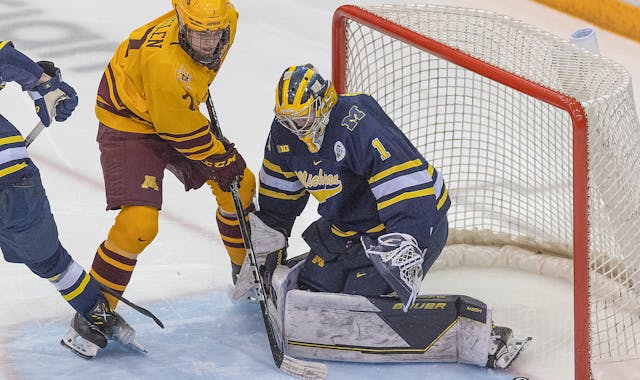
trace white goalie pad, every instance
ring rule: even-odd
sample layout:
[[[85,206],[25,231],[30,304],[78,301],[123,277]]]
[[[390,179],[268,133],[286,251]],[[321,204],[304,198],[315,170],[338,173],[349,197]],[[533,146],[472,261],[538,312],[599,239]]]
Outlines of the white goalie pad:
[[[491,309],[475,299],[463,296],[439,295],[433,296],[419,295],[414,303],[404,313],[402,301],[394,297],[368,297],[353,295],[304,291],[296,288],[300,264],[291,269],[279,265],[274,274],[272,284],[275,290],[275,301],[272,305],[272,320],[283,337],[286,353],[294,357],[325,360],[364,362],[456,362],[486,366],[491,337]]]
[[[258,266],[264,264],[267,255],[272,252],[282,249],[286,246],[287,241],[285,236],[280,232],[268,226],[254,214],[250,212],[249,220],[251,231],[251,239]],[[231,296],[232,300],[236,301],[248,298],[255,295],[255,281],[252,273],[250,260],[247,254],[244,260],[235,285],[231,292]]]

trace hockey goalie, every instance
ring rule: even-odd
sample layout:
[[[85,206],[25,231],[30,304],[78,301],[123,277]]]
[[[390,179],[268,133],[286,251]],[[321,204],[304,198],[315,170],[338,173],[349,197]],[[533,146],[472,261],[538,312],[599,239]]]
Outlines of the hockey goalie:
[[[363,362],[456,362],[506,369],[531,339],[513,335],[510,328],[493,325],[491,308],[479,300],[460,295],[417,295],[424,276],[442,251],[448,236],[447,210],[451,204],[442,174],[423,157],[372,97],[364,94],[338,95],[330,81],[324,79],[311,64],[287,67],[277,84],[275,115],[265,147],[263,164],[260,172],[259,211],[249,215],[253,251],[267,291],[266,298],[271,321],[289,355],[303,358]],[[304,230],[303,237],[310,248],[310,253],[286,261],[286,246],[295,220],[305,207],[310,195],[317,199],[320,218]],[[231,296],[237,300],[251,298],[256,286],[250,261],[247,257],[242,267],[232,266],[235,285]]]

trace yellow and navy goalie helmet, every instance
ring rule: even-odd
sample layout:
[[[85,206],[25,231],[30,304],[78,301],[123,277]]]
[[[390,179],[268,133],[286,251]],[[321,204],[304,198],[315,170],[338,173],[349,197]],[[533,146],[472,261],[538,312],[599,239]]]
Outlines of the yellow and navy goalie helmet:
[[[224,52],[229,48],[230,35],[231,11],[232,5],[226,0],[172,0],[178,18],[179,28],[179,41],[181,46],[193,60],[214,70],[218,71]]]
[[[319,150],[324,136],[324,132],[330,116],[330,112],[337,100],[337,94],[334,86],[329,80],[325,80],[311,64],[288,67],[283,73],[278,83],[275,94],[276,98],[275,113],[276,118],[281,125],[293,133],[306,144],[309,150],[314,153]]]

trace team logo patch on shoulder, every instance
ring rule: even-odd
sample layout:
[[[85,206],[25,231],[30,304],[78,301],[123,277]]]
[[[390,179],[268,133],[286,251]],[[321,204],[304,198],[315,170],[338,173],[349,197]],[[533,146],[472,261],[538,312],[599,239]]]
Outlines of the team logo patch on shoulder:
[[[277,149],[278,153],[285,153],[290,151],[290,149],[288,145],[277,145]]]
[[[176,78],[179,82],[183,83],[185,88],[190,91],[191,90],[191,86],[192,78],[191,73],[187,71],[187,70],[183,64],[180,68],[176,70]]]
[[[338,141],[334,144],[334,151],[337,163],[343,160],[346,155],[346,150],[342,142]]]
[[[358,125],[361,120],[365,118],[366,113],[361,110],[357,105],[353,105],[348,112],[348,115],[343,118],[341,124],[344,127],[353,132]]]

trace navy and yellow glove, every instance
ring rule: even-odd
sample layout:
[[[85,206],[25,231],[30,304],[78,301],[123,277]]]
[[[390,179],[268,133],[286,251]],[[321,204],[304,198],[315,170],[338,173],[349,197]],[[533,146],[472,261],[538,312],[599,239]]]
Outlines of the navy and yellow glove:
[[[62,80],[60,71],[51,61],[41,61],[36,63],[43,68],[45,74],[52,78],[36,85],[29,93],[34,101],[36,112],[44,125],[49,126],[54,115],[56,121],[64,121],[72,114],[78,103],[78,98],[76,92],[72,87]]]

